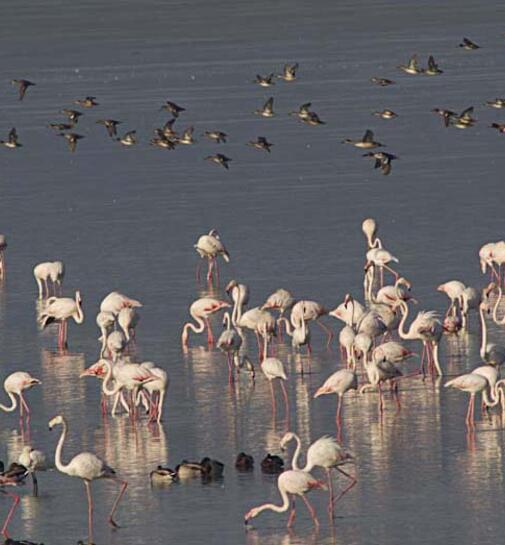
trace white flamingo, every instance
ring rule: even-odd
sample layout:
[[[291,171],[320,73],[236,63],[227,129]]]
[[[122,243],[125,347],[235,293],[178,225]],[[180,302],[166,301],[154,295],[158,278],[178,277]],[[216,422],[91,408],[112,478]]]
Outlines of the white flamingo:
[[[487,340],[488,332],[484,312],[489,312],[490,310],[488,305],[484,300],[479,306],[479,314],[481,325],[481,337],[480,356],[482,360],[489,364],[501,366],[505,361],[505,347],[494,343],[488,343]]]
[[[213,277],[214,267],[216,270],[216,277],[219,281],[219,270],[217,262],[217,257],[222,256],[226,263],[230,261],[230,256],[220,238],[218,231],[212,228],[207,235],[201,235],[194,246],[201,259],[207,258],[208,262],[207,282],[211,282]],[[200,281],[200,262],[197,268],[197,280]]]
[[[465,291],[466,287],[463,283],[457,280],[451,280],[439,285],[436,290],[444,293],[449,297],[450,301],[450,305],[447,310],[445,316],[454,315],[458,308],[462,312],[462,297]]]
[[[351,326],[347,325],[340,330],[339,336],[339,343],[341,355],[341,360],[346,361],[347,367],[355,367],[353,348],[354,340],[356,334],[354,330]]]
[[[112,329],[115,325],[115,316],[110,312],[102,311],[97,314],[96,323],[100,330],[101,334],[98,340],[102,343],[100,354],[101,358],[105,353],[107,342],[107,338]]]
[[[25,467],[31,475],[32,479],[34,496],[38,496],[38,483],[36,475],[36,471],[46,471],[48,467],[47,464],[47,460],[45,455],[42,451],[35,449],[28,445],[24,446],[18,459],[18,463]]]
[[[0,409],[6,412],[13,412],[17,407],[18,402],[15,396],[19,396],[20,412],[21,419],[25,412],[27,417],[29,417],[31,412],[29,407],[24,398],[23,392],[32,388],[33,386],[41,384],[40,380],[33,377],[28,372],[18,371],[10,374],[4,381],[4,388],[11,402],[9,406],[4,405],[0,403]]]
[[[272,403],[272,414],[275,421],[276,413],[276,403],[273,382],[275,379],[279,379],[280,386],[284,397],[285,406],[286,420],[289,421],[289,401],[286,389],[283,381],[287,381],[287,376],[282,362],[278,358],[268,357],[264,357],[261,363],[261,370],[269,382],[270,386]]]
[[[143,405],[149,412],[149,421],[155,421],[159,424],[161,421],[164,401],[169,383],[168,373],[160,367],[156,366],[153,362],[143,362],[139,365],[148,371],[157,378],[144,382],[139,392],[137,400],[138,400],[140,395],[145,403],[145,391],[150,395],[149,403]],[[159,398],[155,399],[156,395]]]
[[[488,386],[488,380],[484,377],[478,374],[472,373],[461,375],[447,382],[444,386],[447,387],[455,388],[470,394],[470,398],[466,418],[466,426],[471,429],[475,427],[474,407],[475,403],[475,394],[484,392]]]
[[[225,330],[221,334],[217,342],[217,347],[227,355],[227,359],[229,374],[229,384],[233,381],[233,361],[234,354],[238,353],[242,345],[242,339],[238,332],[232,326],[230,314],[225,311],[223,319],[223,325],[225,326]]]
[[[197,326],[190,322],[184,323],[181,339],[183,348],[187,348],[189,337],[189,330],[191,330],[195,333],[202,333],[207,327],[208,337],[208,342],[209,346],[214,344],[214,338],[209,320],[210,316],[223,309],[231,306],[228,302],[209,297],[206,297],[195,300],[191,305],[189,311],[192,318],[197,322]]]
[[[285,313],[290,309],[291,309],[295,302],[294,298],[290,292],[282,288],[280,288],[274,292],[267,298],[265,302],[260,308],[263,310],[272,310],[276,309],[279,310],[279,318],[283,318]],[[279,334],[282,335],[280,327],[279,329]]]
[[[329,347],[333,337],[333,333],[330,328],[321,322],[320,318],[328,314],[328,310],[322,305],[314,301],[308,300],[299,300],[292,308],[290,318],[291,324],[295,327],[300,323],[302,316],[305,321],[314,321],[327,333],[327,347]]]
[[[58,348],[63,349],[67,347],[67,334],[68,326],[67,321],[70,317],[78,324],[82,324],[84,320],[84,314],[82,308],[82,300],[80,291],[76,291],[74,299],[66,297],[62,298],[52,297],[47,300],[47,305],[45,309],[41,314],[40,319],[42,329],[44,329],[50,324],[54,322],[59,322]]]
[[[116,291],[112,291],[102,301],[100,307],[100,311],[105,312],[109,312],[116,316],[117,316],[122,308],[127,307],[134,308],[138,308],[143,306],[141,302],[124,295]]]
[[[128,342],[125,336],[122,331],[117,330],[110,333],[106,340],[106,348],[111,358],[114,363],[116,362],[126,349]],[[103,357],[103,354],[100,355]]]
[[[61,261],[56,261],[52,262],[43,262],[36,265],[33,270],[33,273],[38,286],[39,294],[39,299],[50,296],[49,281],[51,281],[53,289],[53,295],[58,295],[57,291],[61,292],[61,288],[65,272],[64,265]]]
[[[93,503],[90,486],[92,481],[99,479],[110,479],[119,483],[121,487],[118,495],[115,500],[108,518],[108,523],[115,527],[118,527],[113,517],[120,501],[126,490],[127,486],[127,481],[120,480],[115,471],[97,456],[95,454],[87,452],[82,452],[73,457],[68,464],[64,464],[62,460],[62,452],[68,429],[66,421],[63,416],[59,415],[52,418],[49,422],[50,429],[57,425],[62,425],[63,429],[55,451],[55,466],[61,472],[73,477],[77,477],[83,480],[86,491],[88,503],[88,524],[89,542],[93,544]]]
[[[376,221],[372,218],[366,218],[362,223],[362,230],[367,240],[368,249],[378,248],[382,248],[382,243],[380,239],[376,237],[377,227]]]
[[[286,328],[286,332],[292,339],[292,347],[298,351],[303,346],[307,346],[307,350],[310,355],[311,351],[311,346],[310,341],[311,339],[310,330],[306,321],[302,316],[300,321],[295,327],[291,327],[291,323],[286,317],[281,317],[277,320],[278,324],[285,323]]]
[[[127,341],[135,338],[135,329],[140,319],[140,317],[137,313],[134,308],[128,307],[123,307],[119,312],[117,318],[118,323],[124,334]]]
[[[365,369],[368,377],[369,383],[364,385],[360,388],[361,395],[370,389],[378,388],[379,396],[379,411],[382,416],[384,409],[383,395],[382,388],[382,382],[390,381],[398,409],[401,408],[398,391],[398,385],[395,379],[400,378],[402,374],[393,363],[384,358],[379,361],[373,359],[369,361],[365,361]]]

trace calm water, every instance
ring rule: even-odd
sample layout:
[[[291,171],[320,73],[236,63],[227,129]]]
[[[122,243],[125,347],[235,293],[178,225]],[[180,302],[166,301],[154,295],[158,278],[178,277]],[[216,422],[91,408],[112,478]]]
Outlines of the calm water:
[[[503,238],[503,137],[487,127],[493,121],[505,122],[504,113],[481,106],[485,100],[503,95],[504,9],[500,2],[323,2],[93,1],[3,1],[0,43],[1,135],[15,125],[24,147],[15,151],[0,149],[0,231],[8,235],[8,278],[0,294],[1,377],[23,368],[44,382],[26,396],[34,411],[31,428],[34,445],[52,454],[58,435],[47,430],[48,419],[60,412],[69,419],[70,430],[65,459],[86,448],[100,454],[131,483],[117,517],[124,529],[112,533],[103,521],[116,490],[109,482],[94,483],[97,543],[266,544],[311,543],[494,543],[505,531],[503,432],[497,419],[480,423],[475,439],[465,437],[466,395],[416,380],[402,386],[403,409],[398,415],[389,401],[383,423],[378,418],[375,394],[345,400],[345,443],[356,453],[358,485],[340,504],[334,531],[325,517],[326,495],[311,495],[323,523],[317,536],[302,508],[292,534],[285,531],[285,517],[266,513],[254,523],[256,530],[245,534],[241,517],[252,505],[278,499],[274,478],[260,475],[259,461],[267,451],[277,452],[284,425],[271,422],[268,386],[260,375],[253,390],[245,380],[235,392],[228,390],[224,357],[192,337],[190,354],[183,356],[178,341],[189,303],[200,294],[193,277],[197,259],[192,246],[199,234],[218,227],[233,259],[222,273],[250,284],[253,305],[281,286],[332,307],[349,291],[361,297],[364,242],[359,226],[364,216],[377,217],[386,246],[401,259],[400,271],[412,280],[422,308],[443,310],[447,300],[433,288],[453,277],[475,286],[483,285],[476,254],[482,242]],[[143,424],[133,431],[127,418],[101,421],[97,382],[78,379],[79,372],[96,359],[98,347],[94,320],[101,298],[114,288],[144,301],[138,333],[138,358],[156,361],[169,371],[171,382],[162,429],[151,432]],[[60,545],[86,537],[86,506],[82,483],[55,472],[40,475],[41,497],[32,498],[28,486],[11,528],[13,536]],[[66,293],[81,289],[87,321],[81,326],[70,325],[70,355],[56,355],[53,332],[37,333],[33,265],[46,259],[61,259],[67,264]],[[313,327],[313,375],[297,375],[297,359],[286,346],[279,350],[290,371],[291,423],[306,443],[334,430],[334,398],[311,400],[314,390],[338,364],[338,351],[326,352],[320,330]],[[182,458],[199,459],[207,454],[227,464],[224,481],[205,486],[195,482],[151,490],[147,474],[157,463],[176,465]],[[158,108],[167,98],[187,107],[178,128],[194,124],[199,144],[165,152],[148,146],[151,130],[168,119]],[[96,95],[101,106],[83,116],[77,131],[85,136],[74,155],[45,124],[63,119],[57,112],[85,95]],[[379,175],[357,149],[339,144],[344,137],[359,138],[368,127],[399,157],[389,178]],[[443,341],[442,361],[449,373],[458,373],[478,363],[479,325],[473,317],[468,337]],[[430,109],[437,106],[460,111],[473,104],[480,123],[468,131],[446,130]],[[0,458],[14,460],[23,446],[15,415],[1,413]],[[416,52],[423,61],[432,53],[445,73],[438,78],[407,77],[394,68]],[[141,143],[131,150],[112,143],[94,120],[105,116],[123,120],[120,133],[136,128]],[[250,82],[256,73],[267,74],[294,60],[300,63],[299,80],[263,90]],[[286,114],[308,100],[327,124],[316,128],[302,125]],[[254,455],[259,465],[254,474],[237,475],[232,464],[241,449]],[[20,104],[8,80],[25,77],[37,83]],[[230,143],[218,147],[199,136],[208,128],[227,131]],[[201,159],[217,150],[233,158],[229,172]],[[278,117],[264,120],[251,113],[272,95]],[[259,134],[275,143],[271,155],[244,146]],[[394,78],[399,85],[381,89],[367,82],[372,75]],[[391,107],[400,118],[387,122],[371,116],[371,111]],[[483,47],[467,53],[456,46],[465,34]],[[493,327],[491,338],[498,341],[502,331]],[[341,324],[327,320],[337,332]],[[9,505],[3,498],[1,517]]]

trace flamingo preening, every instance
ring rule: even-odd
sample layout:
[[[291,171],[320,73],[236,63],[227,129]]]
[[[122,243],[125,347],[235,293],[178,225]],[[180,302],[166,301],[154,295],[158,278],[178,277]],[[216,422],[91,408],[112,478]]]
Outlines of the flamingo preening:
[[[218,231],[212,228],[207,235],[200,236],[194,247],[202,259],[206,258],[208,261],[208,266],[207,279],[208,283],[212,282],[215,268],[216,280],[219,284],[219,269],[217,261],[217,256],[222,256],[226,263],[230,261],[230,256],[220,238]],[[197,281],[200,282],[200,262],[197,267]]]
[[[84,320],[84,314],[82,310],[82,300],[80,291],[76,291],[74,299],[65,297],[66,298],[50,297],[47,301],[47,305],[40,317],[41,328],[44,329],[50,324],[54,322],[59,322],[58,345],[59,350],[67,348],[67,341],[68,319],[71,318],[78,324],[82,324]]]

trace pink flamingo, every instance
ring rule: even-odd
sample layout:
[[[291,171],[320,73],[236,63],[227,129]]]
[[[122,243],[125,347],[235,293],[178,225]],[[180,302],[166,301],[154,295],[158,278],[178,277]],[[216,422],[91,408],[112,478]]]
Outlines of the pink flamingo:
[[[40,318],[42,329],[44,329],[50,324],[54,322],[59,322],[58,349],[65,349],[67,346],[67,332],[68,326],[67,321],[70,317],[78,324],[82,324],[84,320],[84,314],[82,310],[82,300],[80,291],[76,291],[74,299],[65,297],[65,298],[52,297],[47,300],[47,305]]]
[[[208,338],[209,347],[214,344],[214,338],[209,320],[210,316],[223,309],[232,306],[228,302],[208,297],[204,297],[196,300],[191,305],[189,310],[191,317],[199,324],[196,327],[192,322],[187,322],[183,327],[181,338],[183,348],[187,348],[188,345],[189,333],[190,328],[194,333],[202,333],[207,326]]]
[[[333,333],[330,328],[321,322],[320,321],[321,317],[329,314],[329,311],[322,305],[314,301],[308,300],[300,300],[292,306],[290,320],[293,327],[297,327],[301,322],[302,317],[306,322],[310,321],[314,321],[327,333],[327,347],[329,347],[333,338]]]
[[[271,503],[267,503],[253,508],[246,513],[244,519],[246,526],[251,519],[257,517],[262,511],[269,510],[279,513],[285,512],[289,509],[290,501],[289,495],[293,496],[293,503],[287,525],[289,529],[292,525],[296,516],[295,505],[295,499],[297,496],[302,498],[307,507],[316,528],[319,528],[319,523],[314,509],[306,497],[305,494],[314,489],[325,489],[325,483],[316,479],[310,473],[300,470],[287,470],[280,474],[277,482],[279,491],[283,502],[280,506]]]
[[[55,425],[62,425],[63,429],[55,451],[55,466],[61,472],[73,477],[77,477],[83,480],[86,490],[88,505],[88,524],[89,542],[93,544],[93,503],[90,486],[92,481],[105,478],[113,480],[121,485],[119,493],[115,500],[107,521],[114,527],[118,527],[113,517],[120,501],[126,490],[127,486],[127,481],[120,480],[115,471],[97,456],[95,454],[87,452],[82,452],[73,457],[68,464],[64,464],[62,460],[62,452],[68,429],[66,421],[63,416],[59,415],[49,420],[49,429],[53,429]]]
[[[19,398],[20,406],[20,415],[22,419],[25,411],[28,419],[31,411],[23,396],[23,391],[31,389],[35,385],[41,384],[41,381],[33,377],[27,372],[18,371],[9,375],[4,382],[4,388],[11,401],[11,406],[6,406],[0,403],[0,409],[6,412],[13,412],[17,407],[17,400],[15,396],[16,394]]]

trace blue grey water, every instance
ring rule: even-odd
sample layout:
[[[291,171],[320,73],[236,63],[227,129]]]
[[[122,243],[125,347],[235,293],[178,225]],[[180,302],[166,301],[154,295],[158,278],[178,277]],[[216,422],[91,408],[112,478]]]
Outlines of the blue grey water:
[[[503,95],[504,5],[496,1],[281,1],[274,2],[83,0],[79,2],[3,0],[0,42],[0,129],[3,135],[16,125],[23,148],[0,150],[0,231],[8,236],[7,277],[0,294],[1,378],[15,370],[28,370],[44,384],[26,394],[33,411],[31,426],[32,444],[52,455],[59,434],[47,430],[48,419],[61,412],[71,425],[64,459],[82,450],[95,451],[129,480],[128,493],[116,517],[124,528],[111,532],[104,520],[116,489],[109,482],[94,482],[97,544],[166,543],[196,544],[381,543],[495,543],[505,532],[504,434],[499,419],[480,420],[475,438],[467,438],[464,425],[467,395],[415,380],[402,386],[400,414],[388,400],[384,422],[379,421],[375,394],[349,397],[344,406],[345,444],[356,453],[358,485],[340,502],[334,530],[327,521],[325,493],[311,494],[323,525],[317,535],[302,508],[292,534],[285,529],[285,516],[265,513],[254,522],[255,531],[244,533],[243,515],[252,505],[278,499],[274,477],[236,474],[232,463],[239,450],[250,452],[258,462],[267,451],[277,453],[284,427],[272,425],[268,385],[260,375],[253,390],[244,380],[234,393],[228,389],[224,356],[206,349],[203,338],[192,337],[189,355],[182,356],[179,337],[189,304],[200,294],[193,275],[198,259],[192,246],[198,235],[217,227],[231,254],[231,264],[221,267],[224,279],[236,278],[250,285],[254,305],[279,286],[290,289],[296,297],[314,299],[332,308],[349,292],[361,298],[365,244],[359,227],[364,217],[376,217],[385,246],[400,258],[400,272],[412,281],[421,308],[443,310],[447,301],[434,287],[454,277],[474,286],[484,285],[476,255],[482,243],[503,238],[503,136],[487,127],[493,121],[505,122],[503,112],[483,107],[484,100]],[[168,370],[171,382],[162,428],[153,434],[143,423],[134,431],[127,418],[101,420],[97,381],[79,379],[79,372],[98,358],[98,332],[94,320],[101,299],[113,288],[144,301],[138,333],[138,359],[155,361]],[[40,475],[41,497],[33,498],[27,485],[11,528],[12,536],[60,545],[86,538],[86,504],[82,483],[54,471]],[[315,327],[311,376],[301,377],[289,346],[279,348],[288,369],[292,427],[306,444],[324,434],[335,434],[334,398],[311,399],[315,388],[339,365],[337,349],[325,351],[323,334]],[[67,265],[66,294],[82,290],[86,319],[83,326],[69,325],[70,354],[56,354],[54,330],[38,333],[33,265],[46,259],[62,259]],[[205,486],[195,481],[158,490],[150,487],[147,473],[159,463],[175,466],[182,458],[199,459],[207,454],[226,463],[224,481]],[[199,143],[166,152],[148,146],[151,131],[169,118],[158,109],[167,98],[186,107],[178,127],[194,125]],[[85,95],[95,95],[101,106],[85,113],[76,130],[85,136],[74,155],[46,123],[64,119],[58,111]],[[469,335],[442,341],[442,362],[448,373],[459,373],[478,363],[479,324],[473,317]],[[359,138],[368,127],[399,157],[389,178],[380,175],[357,149],[340,144],[343,137]],[[15,414],[0,413],[0,459],[15,460],[23,445]],[[460,111],[474,104],[478,123],[469,131],[447,130],[430,110],[436,106]],[[439,77],[409,77],[395,69],[415,52],[424,61],[432,53],[445,73]],[[264,89],[250,83],[256,73],[266,74],[294,61],[300,64],[298,81]],[[106,116],[124,121],[119,132],[137,129],[140,143],[129,150],[110,140],[95,119]],[[309,128],[286,114],[308,100],[327,125]],[[252,113],[270,96],[275,96],[276,118],[262,119]],[[11,78],[27,78],[37,83],[19,103]],[[275,143],[271,155],[244,146],[259,134]],[[229,172],[202,159],[217,150],[232,158]],[[229,133],[229,144],[215,145],[200,135],[210,128]],[[397,120],[383,121],[370,113],[388,107],[400,114]],[[368,82],[373,75],[395,79],[398,84],[384,89]],[[465,35],[483,47],[470,53],[456,46]],[[492,340],[500,340],[503,330],[491,328]],[[0,498],[1,516],[8,510],[8,500]],[[337,332],[340,323],[325,320]]]

